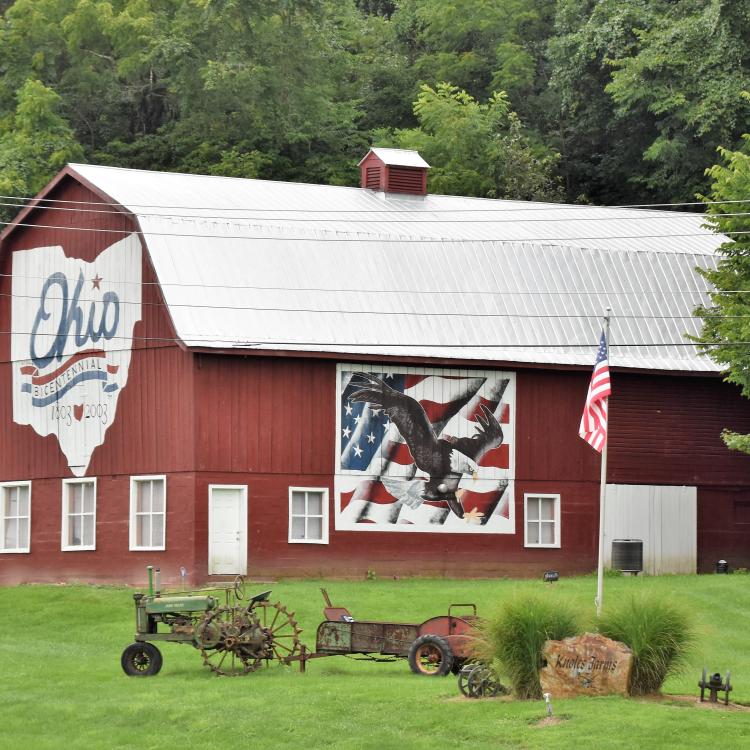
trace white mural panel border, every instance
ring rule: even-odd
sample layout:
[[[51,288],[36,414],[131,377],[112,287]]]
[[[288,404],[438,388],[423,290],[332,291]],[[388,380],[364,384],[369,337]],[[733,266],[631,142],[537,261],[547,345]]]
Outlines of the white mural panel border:
[[[334,506],[336,530],[488,534],[515,534],[514,480],[515,476],[515,373],[506,371],[389,366],[339,363],[337,369]]]
[[[13,373],[13,420],[19,425],[29,425],[41,436],[55,435],[74,476],[85,476],[94,449],[103,443],[107,431],[115,419],[119,395],[127,383],[135,323],[141,319],[142,246],[137,235],[132,234],[102,251],[92,263],[66,256],[61,245],[14,251],[12,264],[11,354]]]

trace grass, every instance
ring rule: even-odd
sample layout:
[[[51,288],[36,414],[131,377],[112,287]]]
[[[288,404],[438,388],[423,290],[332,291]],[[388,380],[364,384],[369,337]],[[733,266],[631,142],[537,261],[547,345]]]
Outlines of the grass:
[[[647,596],[629,596],[603,613],[599,623],[599,632],[612,639],[627,644],[633,652],[633,663],[630,681],[630,691],[633,695],[654,693],[659,690],[668,675],[680,673],[693,642],[693,636],[690,616],[683,608],[673,602],[653,595]]]
[[[519,698],[543,698],[539,675],[542,659],[542,651],[546,640],[559,640],[578,634],[576,615],[566,601],[549,591],[542,593],[517,596],[501,605],[496,612],[488,614],[480,629],[484,637],[477,649],[479,656],[485,655],[485,661],[499,663],[499,673],[507,678],[515,696]]]
[[[657,702],[620,698],[554,700],[558,725],[536,726],[544,716],[543,701],[471,700],[459,698],[455,678],[427,678],[411,675],[405,662],[371,663],[336,657],[311,661],[304,676],[294,669],[274,668],[240,678],[217,678],[201,666],[199,653],[186,646],[165,644],[163,672],[152,678],[126,678],[119,665],[120,653],[134,635],[132,591],[122,588],[71,586],[23,586],[0,589],[3,624],[0,642],[0,746],[11,748],[174,748],[187,745],[204,748],[301,748],[368,749],[457,747],[488,748],[702,748],[716,744],[728,748],[750,747],[750,713],[696,708],[692,702]],[[697,681],[705,664],[710,672],[732,670],[733,700],[750,704],[750,577],[737,575],[607,579],[604,605],[641,591],[679,602],[696,616],[697,636],[684,673],[666,680],[664,693],[698,695]],[[346,606],[359,618],[417,622],[445,611],[451,602],[476,601],[480,614],[515,594],[546,594],[549,585],[536,581],[470,581],[406,579],[327,582],[334,605]],[[313,645],[323,605],[316,581],[283,581],[273,585],[273,595],[296,609],[306,643]],[[556,593],[593,622],[594,578],[575,578],[554,583]]]

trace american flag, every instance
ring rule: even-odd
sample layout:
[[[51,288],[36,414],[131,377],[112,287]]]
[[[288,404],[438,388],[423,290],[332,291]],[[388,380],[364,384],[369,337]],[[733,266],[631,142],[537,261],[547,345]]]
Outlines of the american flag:
[[[488,530],[510,520],[510,496],[509,485],[513,434],[510,424],[511,405],[508,396],[514,389],[508,387],[510,376],[506,373],[454,375],[431,370],[428,374],[372,372],[392,388],[416,399],[424,410],[437,436],[447,440],[476,434],[476,415],[481,413],[481,404],[493,412],[504,429],[503,443],[482,456],[472,475],[466,474],[461,481],[458,492],[466,514],[463,520],[452,514],[444,502],[424,500],[420,495],[426,479],[415,465],[408,446],[384,410],[370,404],[349,400],[359,386],[353,369],[340,372],[339,470],[337,477],[338,510],[342,528],[364,528],[359,524],[422,531],[475,531],[489,526]]]
[[[610,377],[608,362],[608,346],[604,331],[602,331],[600,342],[579,428],[579,436],[587,442],[600,453],[606,444],[607,436],[608,397],[611,393]]]

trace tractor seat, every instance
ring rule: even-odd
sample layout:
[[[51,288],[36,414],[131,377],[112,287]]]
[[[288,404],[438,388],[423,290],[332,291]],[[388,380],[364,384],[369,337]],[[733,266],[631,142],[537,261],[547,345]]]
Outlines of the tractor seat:
[[[250,599],[249,602],[250,605],[260,602],[268,600],[272,590],[268,590],[257,594]]]

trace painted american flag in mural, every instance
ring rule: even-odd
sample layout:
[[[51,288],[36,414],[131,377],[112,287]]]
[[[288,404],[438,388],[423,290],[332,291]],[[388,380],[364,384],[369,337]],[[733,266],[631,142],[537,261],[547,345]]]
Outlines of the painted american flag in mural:
[[[513,496],[515,376],[509,372],[387,367],[340,364],[337,369],[338,387],[337,417],[336,528],[342,530],[397,531],[466,533],[515,533]]]

